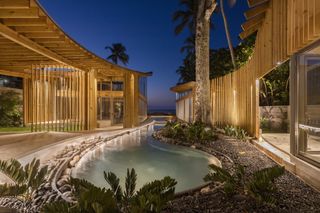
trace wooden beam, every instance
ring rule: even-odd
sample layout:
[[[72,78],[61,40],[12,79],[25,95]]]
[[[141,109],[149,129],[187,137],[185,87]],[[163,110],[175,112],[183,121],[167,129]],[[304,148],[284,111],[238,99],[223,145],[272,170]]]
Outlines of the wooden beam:
[[[257,31],[262,25],[261,23],[259,24],[258,24],[252,27],[247,30],[240,33],[239,36],[242,40],[246,38]]]
[[[30,0],[0,0],[0,8],[3,9],[26,9],[30,7]]]
[[[29,38],[60,38],[60,35],[58,33],[54,32],[43,32],[39,33],[24,33],[25,36]]]
[[[47,18],[45,17],[38,17],[40,18],[28,19],[4,19],[4,21],[3,21],[6,26],[47,26]]]
[[[31,33],[42,32],[40,33],[47,32],[52,32],[55,30],[51,28],[46,26],[17,26],[16,28],[15,26],[15,30],[18,32],[25,33]]]
[[[243,24],[241,26],[243,30],[244,31],[245,31],[254,26],[260,23],[264,20],[265,16],[264,12],[263,14],[261,14],[252,18],[253,19],[250,19]]]
[[[247,0],[248,2],[248,4],[250,8],[253,7],[254,7],[260,4],[265,2],[269,2],[269,0]]]
[[[266,3],[263,3],[245,12],[244,14],[247,20],[248,20],[256,16],[266,12],[266,11],[269,7],[269,2],[264,2]]]
[[[30,8],[28,9],[0,9],[0,18],[38,18],[39,16],[39,12],[38,8]]]
[[[28,73],[20,72],[14,72],[0,69],[0,74],[3,75],[15,77],[19,77],[23,78],[29,75]]]
[[[27,38],[23,36],[6,26],[0,23],[0,35],[13,41],[33,51],[49,58],[57,62],[68,65],[76,67],[80,67],[76,64],[75,64],[71,61],[53,52],[46,48]]]

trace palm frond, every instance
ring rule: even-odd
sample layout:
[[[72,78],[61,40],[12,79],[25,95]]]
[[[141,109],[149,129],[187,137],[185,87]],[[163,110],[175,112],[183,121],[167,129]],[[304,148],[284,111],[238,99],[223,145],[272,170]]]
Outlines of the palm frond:
[[[117,201],[121,201],[123,196],[122,187],[121,189],[120,183],[120,179],[112,172],[107,172],[109,173],[104,172],[104,177],[107,182],[110,186],[117,200]]]
[[[23,194],[27,191],[27,185],[12,185],[5,183],[7,184],[0,185],[0,197],[15,197],[19,196]]]
[[[132,198],[134,194],[136,185],[137,175],[134,169],[132,167],[131,172],[128,168],[127,171],[127,175],[125,181],[125,188],[124,197],[128,200]]]
[[[18,161],[14,159],[10,159],[12,160],[4,161],[0,160],[0,171],[8,177],[17,184],[22,184],[25,179],[26,175],[19,161]]]

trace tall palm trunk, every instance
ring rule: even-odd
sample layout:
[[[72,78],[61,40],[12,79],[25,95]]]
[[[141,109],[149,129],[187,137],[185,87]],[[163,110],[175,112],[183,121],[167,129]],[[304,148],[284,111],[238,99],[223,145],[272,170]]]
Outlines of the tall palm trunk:
[[[216,7],[216,0],[199,0],[198,11],[196,22],[196,77],[195,100],[194,109],[195,117],[195,121],[199,121],[207,124],[211,124],[211,111],[210,88],[210,82],[209,75],[210,71],[209,62],[209,51],[210,29],[210,19],[212,14]]]
[[[223,4],[224,0],[220,0],[220,5],[221,13],[223,18],[225,30],[226,36],[228,43],[229,48],[232,61],[232,63],[235,70],[236,68],[236,66],[235,55],[231,39],[230,34],[229,27],[225,13],[224,9],[224,5]]]

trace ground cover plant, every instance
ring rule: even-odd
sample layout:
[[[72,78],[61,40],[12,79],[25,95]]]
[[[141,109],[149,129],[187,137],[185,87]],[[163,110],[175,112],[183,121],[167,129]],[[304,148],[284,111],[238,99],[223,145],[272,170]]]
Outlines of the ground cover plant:
[[[186,123],[178,121],[169,121],[162,130],[163,136],[169,138],[193,144],[194,143],[204,143],[215,140],[217,139],[217,135],[214,130],[203,123],[199,122],[190,123]]]

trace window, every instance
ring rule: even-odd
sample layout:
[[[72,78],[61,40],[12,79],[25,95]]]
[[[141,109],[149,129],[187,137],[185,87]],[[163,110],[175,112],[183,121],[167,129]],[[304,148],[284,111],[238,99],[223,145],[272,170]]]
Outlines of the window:
[[[100,91],[110,91],[111,89],[111,82],[109,81],[101,81],[103,82],[98,82],[97,86],[97,90]]]
[[[112,90],[115,91],[123,91],[123,82],[121,81],[113,81],[112,84]]]

